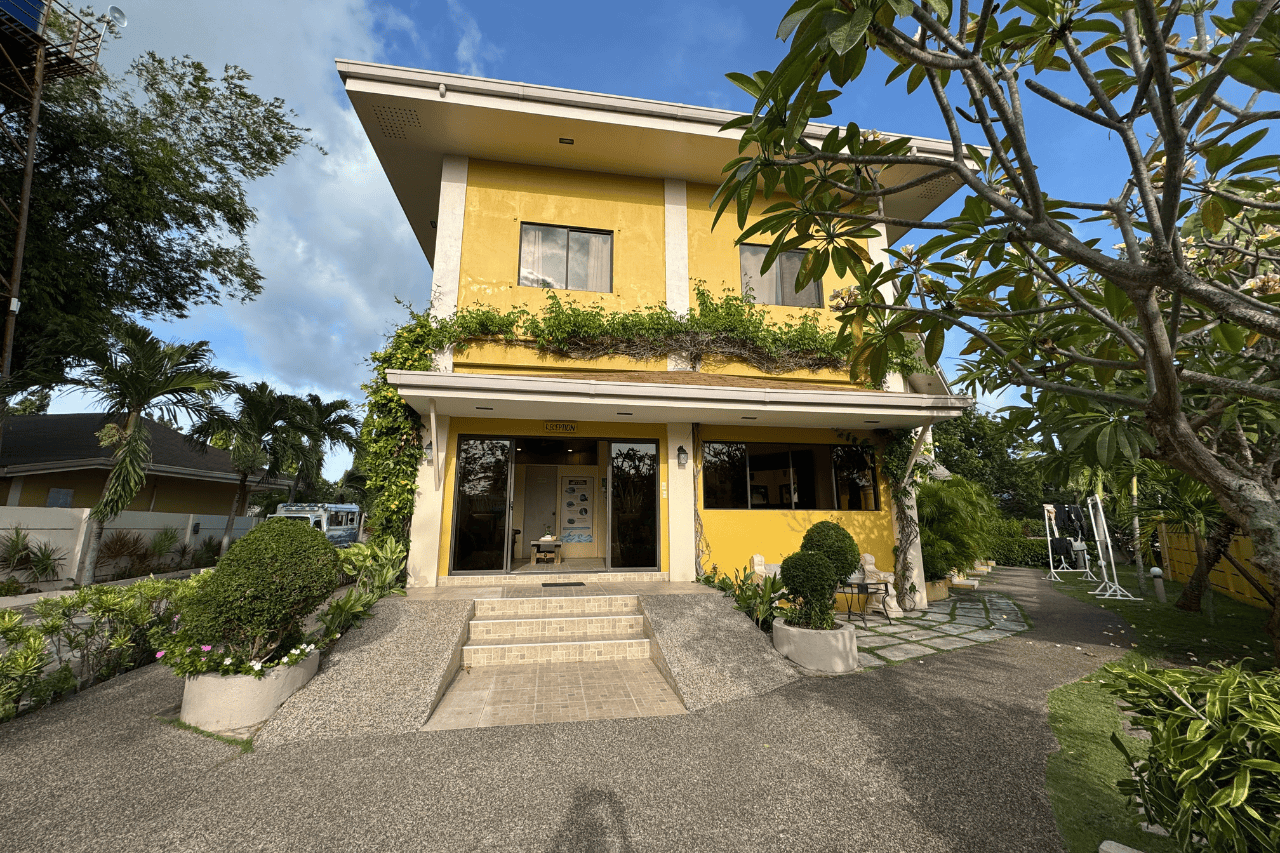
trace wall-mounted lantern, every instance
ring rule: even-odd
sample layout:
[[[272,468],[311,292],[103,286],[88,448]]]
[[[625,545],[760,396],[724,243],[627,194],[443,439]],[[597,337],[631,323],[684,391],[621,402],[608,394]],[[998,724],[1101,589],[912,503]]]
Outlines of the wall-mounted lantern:
[[[677,448],[677,459],[678,465],[682,468],[686,466],[689,460],[689,454],[686,448],[682,445]]]

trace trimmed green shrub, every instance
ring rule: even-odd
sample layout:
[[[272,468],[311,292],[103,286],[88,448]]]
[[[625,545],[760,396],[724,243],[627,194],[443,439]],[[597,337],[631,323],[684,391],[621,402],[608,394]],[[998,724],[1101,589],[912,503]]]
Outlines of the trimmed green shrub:
[[[834,628],[834,602],[838,580],[835,569],[829,559],[820,553],[801,550],[785,558],[781,564],[779,576],[788,594],[792,607],[786,618],[789,623],[797,627],[822,630]]]
[[[1133,778],[1117,782],[1119,789],[1140,806],[1148,822],[1164,827],[1183,848],[1244,853],[1280,850],[1280,703],[1280,672],[1251,673],[1238,664],[1218,670],[1198,669],[1148,670],[1144,663],[1132,668],[1110,663],[1105,668],[1104,685],[1124,702],[1124,710],[1133,712],[1133,722],[1150,733],[1151,746],[1146,756],[1132,755],[1116,735],[1111,737],[1132,768]]]
[[[263,522],[233,544],[213,571],[200,576],[201,582],[191,585],[175,604],[181,620],[179,632],[195,644],[225,646],[236,648],[252,659],[264,660],[282,645],[301,640],[303,620],[313,613],[338,586],[339,553],[321,532],[295,520],[279,518]]]
[[[801,551],[823,554],[831,563],[839,581],[847,582],[848,578],[860,568],[861,552],[852,535],[840,525],[831,521],[821,521],[810,527],[802,540]]]

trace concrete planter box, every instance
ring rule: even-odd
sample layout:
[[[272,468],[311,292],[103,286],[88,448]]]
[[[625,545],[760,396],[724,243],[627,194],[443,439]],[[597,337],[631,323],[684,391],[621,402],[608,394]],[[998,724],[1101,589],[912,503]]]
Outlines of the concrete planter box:
[[[774,646],[777,651],[804,669],[823,674],[840,674],[856,670],[858,662],[855,627],[851,624],[840,624],[836,630],[812,630],[791,626],[784,620],[776,620],[772,632]]]
[[[180,721],[210,732],[246,734],[246,730],[265,721],[294,693],[310,681],[317,672],[320,660],[320,651],[315,651],[302,662],[293,666],[276,666],[260,679],[245,675],[226,676],[210,673],[186,677]]]
[[[927,601],[937,601],[949,599],[949,583],[946,579],[942,581],[926,582],[926,591]]]

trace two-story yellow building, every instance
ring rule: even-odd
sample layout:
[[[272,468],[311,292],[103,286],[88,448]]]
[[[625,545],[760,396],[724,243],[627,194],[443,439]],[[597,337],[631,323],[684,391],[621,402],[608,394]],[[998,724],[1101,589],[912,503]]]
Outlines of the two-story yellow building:
[[[874,463],[849,437],[873,437],[876,429],[917,427],[958,414],[971,401],[951,395],[936,375],[893,376],[886,391],[851,387],[846,371],[767,373],[726,358],[694,364],[677,356],[642,361],[608,356],[587,360],[549,356],[526,347],[490,343],[438,354],[432,372],[388,371],[388,380],[422,416],[428,453],[419,474],[410,548],[410,584],[473,583],[524,572],[607,572],[633,579],[693,581],[696,567],[738,570],[757,552],[773,564],[796,549],[807,527],[821,520],[838,520],[886,571],[893,566],[894,524],[889,492]],[[564,303],[618,311],[660,306],[685,314],[698,292],[746,294],[780,323],[811,316],[827,329],[838,325],[828,302],[842,282],[834,277],[795,293],[796,252],[761,275],[764,246],[737,245],[732,221],[713,231],[711,201],[724,164],[737,155],[737,134],[718,130],[734,114],[718,110],[342,60],[337,65],[353,105],[433,269],[431,313],[440,317],[477,306],[539,309],[549,288]],[[889,216],[924,217],[957,188],[945,179],[890,198]],[[874,258],[902,234],[890,228],[868,247]]]

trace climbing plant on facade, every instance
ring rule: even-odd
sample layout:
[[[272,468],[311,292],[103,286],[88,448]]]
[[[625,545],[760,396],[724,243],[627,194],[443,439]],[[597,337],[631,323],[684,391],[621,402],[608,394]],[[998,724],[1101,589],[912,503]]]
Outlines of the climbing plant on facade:
[[[544,354],[579,360],[622,356],[642,363],[679,356],[696,369],[715,361],[743,363],[767,373],[845,369],[846,359],[840,354],[836,333],[823,328],[812,314],[795,322],[771,321],[768,310],[730,292],[718,298],[695,281],[694,303],[685,315],[661,305],[615,312],[598,305],[582,306],[566,301],[550,290],[540,311],[513,309],[506,312],[480,305],[465,308],[446,318],[410,310],[410,320],[391,335],[385,348],[371,356],[375,376],[363,387],[368,395],[367,415],[362,428],[363,464],[368,474],[368,526],[372,536],[388,535],[407,543],[418,469],[423,457],[420,419],[386,380],[387,370],[427,371],[435,367],[435,353],[451,348],[459,352],[471,345],[494,342],[532,349]],[[911,352],[894,361],[894,370],[908,373],[923,369],[923,363]]]

